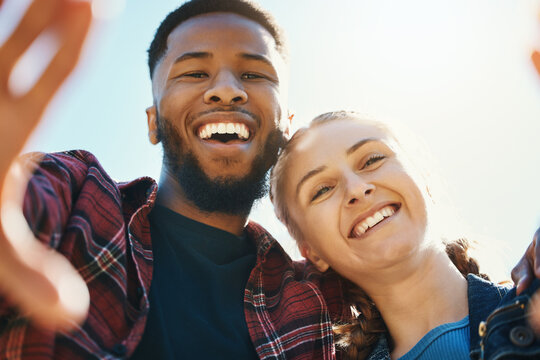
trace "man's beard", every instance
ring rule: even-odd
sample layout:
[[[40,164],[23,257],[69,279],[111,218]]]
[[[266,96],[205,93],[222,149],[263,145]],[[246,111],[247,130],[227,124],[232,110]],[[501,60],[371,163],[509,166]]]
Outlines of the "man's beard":
[[[250,172],[243,177],[217,177],[213,179],[207,176],[196,157],[189,151],[185,149],[177,129],[170,121],[162,117],[158,117],[158,138],[163,143],[164,161],[166,166],[176,178],[186,197],[190,201],[199,209],[206,212],[215,212],[236,215],[248,215],[255,201],[264,197],[268,192],[269,188],[268,179],[270,167],[275,164],[279,150],[285,143],[285,137],[280,129],[273,130],[269,135],[266,143],[254,160]]]

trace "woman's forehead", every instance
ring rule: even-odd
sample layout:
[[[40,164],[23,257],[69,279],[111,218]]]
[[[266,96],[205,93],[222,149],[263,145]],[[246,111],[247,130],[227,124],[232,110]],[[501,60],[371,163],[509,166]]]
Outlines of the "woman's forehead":
[[[314,126],[307,131],[298,142],[295,147],[294,152],[300,154],[321,153],[330,155],[344,152],[357,142],[368,139],[379,140],[385,142],[388,140],[388,132],[376,123],[353,119],[344,119],[342,120],[336,120]]]
[[[286,173],[290,184],[296,183],[307,174],[331,168],[342,162],[347,162],[351,153],[355,152],[355,145],[367,141],[374,144],[381,142],[388,144],[388,138],[387,131],[382,128],[378,123],[370,123],[359,120],[351,119],[340,119],[317,125],[309,129],[298,139],[289,155]],[[371,146],[365,146],[365,148],[371,148]]]

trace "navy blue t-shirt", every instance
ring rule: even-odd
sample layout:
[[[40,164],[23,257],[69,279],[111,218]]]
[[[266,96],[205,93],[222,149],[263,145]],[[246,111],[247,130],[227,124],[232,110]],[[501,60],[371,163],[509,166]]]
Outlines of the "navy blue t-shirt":
[[[256,248],[246,236],[238,237],[232,234],[187,218],[167,208],[156,205],[149,216],[154,258],[153,277],[149,295],[150,311],[142,340],[131,359],[258,359],[249,335],[245,319],[243,301],[245,286],[256,259]]]

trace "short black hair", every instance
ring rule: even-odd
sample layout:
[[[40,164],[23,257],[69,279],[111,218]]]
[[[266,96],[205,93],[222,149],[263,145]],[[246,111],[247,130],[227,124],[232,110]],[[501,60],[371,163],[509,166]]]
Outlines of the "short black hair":
[[[224,12],[237,14],[256,22],[266,29],[272,36],[276,44],[276,48],[285,60],[287,56],[287,47],[285,43],[285,39],[282,31],[271,14],[254,3],[249,0],[191,0],[186,2],[178,8],[167,15],[158,28],[148,50],[148,63],[151,79],[158,63],[167,51],[167,39],[169,35],[175,28],[188,19],[204,14],[216,12]]]

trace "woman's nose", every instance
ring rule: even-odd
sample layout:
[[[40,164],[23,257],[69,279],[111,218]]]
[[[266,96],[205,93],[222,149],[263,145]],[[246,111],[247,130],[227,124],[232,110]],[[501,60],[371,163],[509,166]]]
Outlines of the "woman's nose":
[[[346,205],[349,206],[355,205],[363,202],[375,191],[375,187],[372,183],[367,181],[357,174],[350,174],[347,179],[347,188]]]

